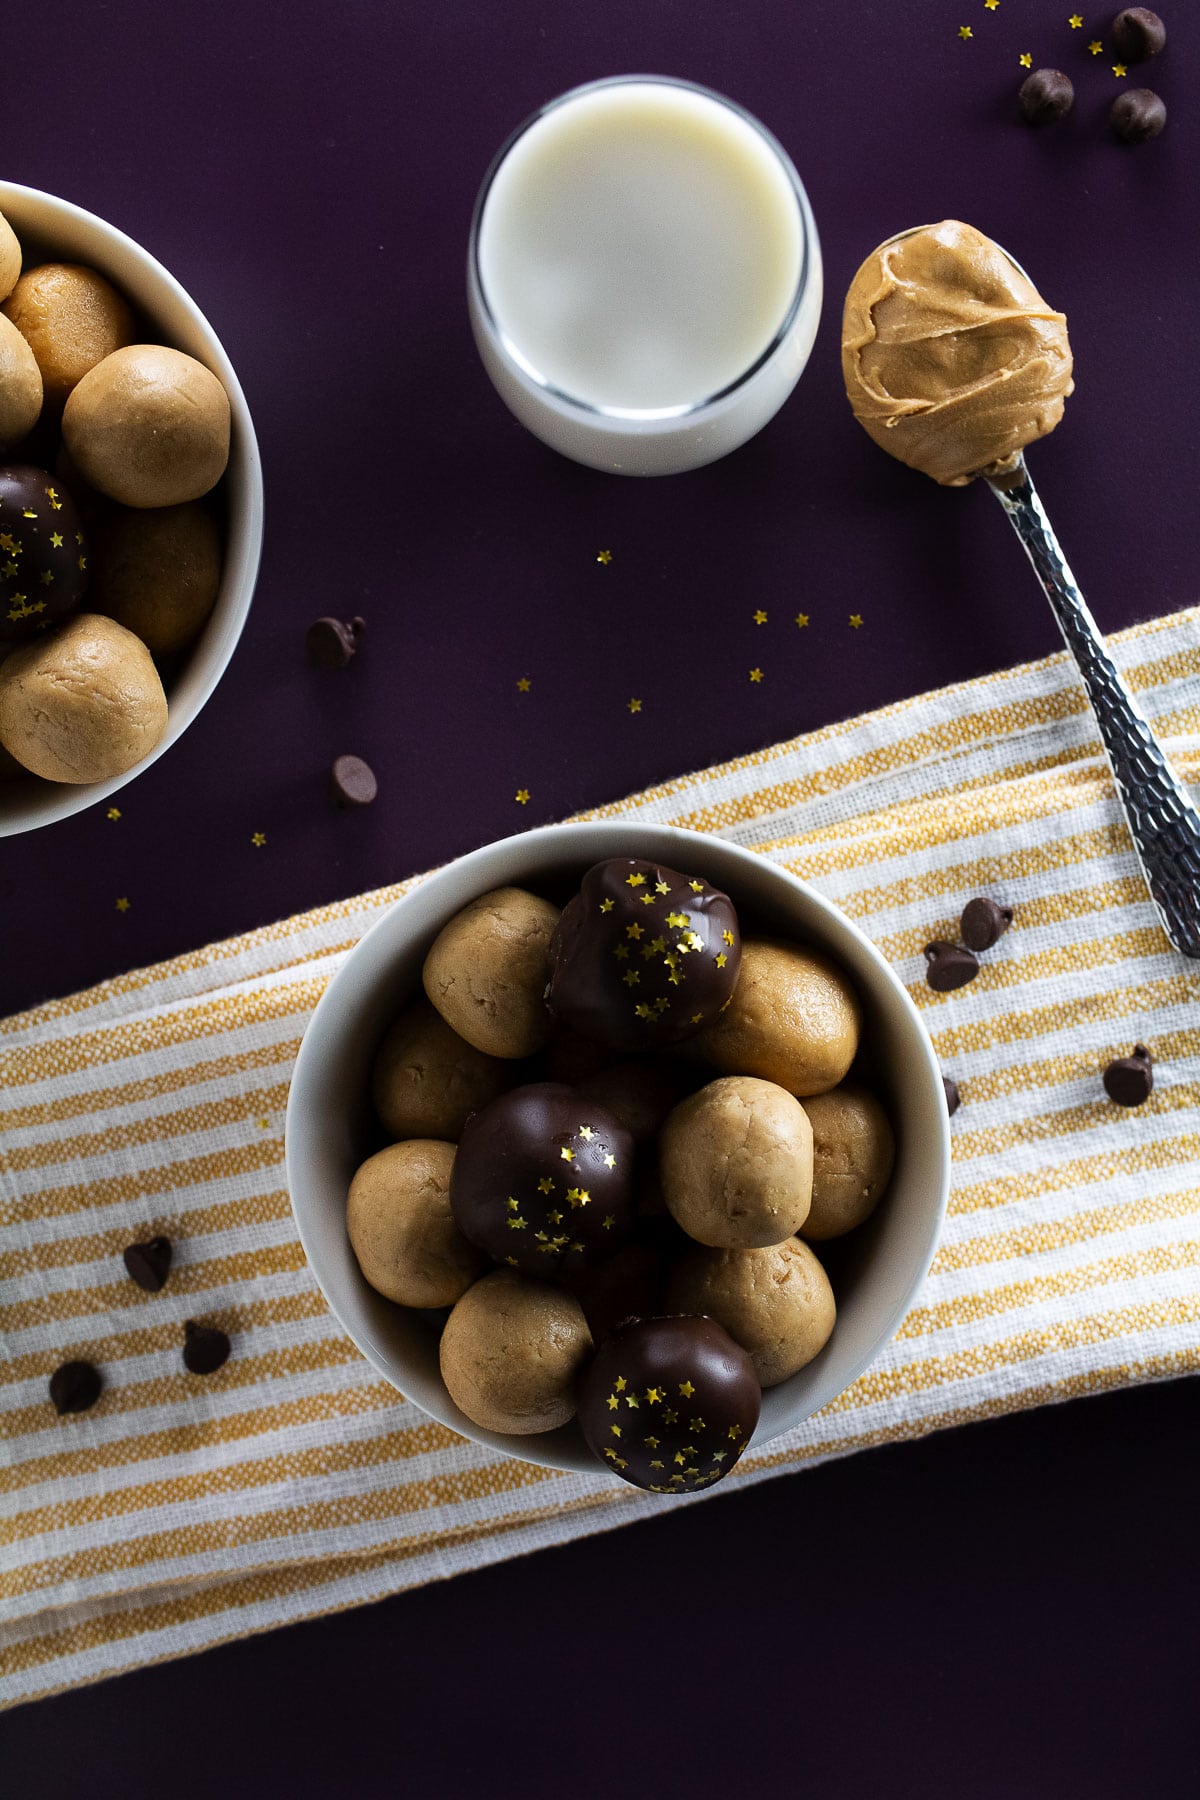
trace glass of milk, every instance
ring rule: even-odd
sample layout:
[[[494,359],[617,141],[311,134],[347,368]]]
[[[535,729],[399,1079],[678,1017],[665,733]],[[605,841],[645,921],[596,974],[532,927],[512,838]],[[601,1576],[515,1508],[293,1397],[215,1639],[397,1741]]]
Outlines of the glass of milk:
[[[468,265],[469,310],[475,338],[490,379],[516,417],[551,447],[589,466],[634,475],[677,473],[716,460],[747,440],[779,410],[805,366],[815,337],[823,292],[819,242],[806,192],[787,153],[762,125],[733,102],[694,84],[666,77],[634,76],[595,81],[548,103],[504,144],[483,182],[472,221]]]

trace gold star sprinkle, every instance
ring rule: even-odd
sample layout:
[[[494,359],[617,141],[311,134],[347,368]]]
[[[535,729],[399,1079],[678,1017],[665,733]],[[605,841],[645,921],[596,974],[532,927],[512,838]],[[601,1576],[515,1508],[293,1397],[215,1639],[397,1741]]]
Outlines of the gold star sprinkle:
[[[1071,29],[1081,29],[1084,21],[1081,14],[1075,13],[1070,16],[1068,22]]]
[[[636,1397],[633,1393],[628,1393],[625,1397],[627,1406],[635,1410],[639,1409],[639,1403]]]
[[[530,796],[530,792],[527,788],[521,787],[516,792],[514,798],[517,803],[523,806],[529,802]]]
[[[647,1389],[645,1397],[647,1404],[654,1404],[662,1400],[663,1396],[663,1390],[659,1390],[656,1386]],[[656,1439],[654,1447],[658,1446]],[[649,1443],[649,1439],[645,1440]]]
[[[120,809],[115,806],[111,806],[107,811],[106,816],[110,821],[116,821],[120,819],[122,815]]]
[[[679,1393],[686,1398],[691,1398],[695,1391],[694,1385],[688,1380],[679,1385]]]
[[[594,1128],[589,1125],[584,1124],[579,1127],[578,1135],[586,1141],[590,1142],[595,1136]]]
[[[609,1410],[617,1410],[619,1406],[619,1398],[614,1394],[610,1394],[607,1398],[607,1406]]]
[[[1032,58],[1030,53],[1026,52],[1019,55],[1019,65],[1024,68],[1030,68],[1032,64]]]
[[[531,678],[524,676],[517,680],[516,684],[519,692],[525,693],[530,691],[531,687]]]
[[[614,1424],[610,1429],[611,1434],[620,1439],[622,1435],[622,1431],[619,1425]]]
[[[732,1440],[736,1440],[742,1436],[742,1430],[739,1425],[735,1424],[729,1427],[727,1434],[728,1439]]]
[[[609,1154],[604,1157],[604,1164],[610,1168],[614,1168],[616,1163],[615,1155]]]
[[[600,564],[606,566],[612,562],[612,550],[604,549],[597,553],[596,561]]]
[[[849,616],[849,623],[852,628],[857,630],[862,627],[863,621],[862,616],[856,613]]]
[[[120,897],[115,901],[116,908],[119,912],[124,913],[128,911],[130,907],[130,900],[126,897]]]
[[[270,1118],[263,1116],[258,1118],[256,1122],[260,1130],[266,1130],[270,1128]]]
[[[644,885],[646,877],[642,872],[634,872],[627,876],[626,880],[626,884],[632,887],[636,887]]]
[[[575,1159],[575,1152],[567,1146],[560,1147],[560,1159],[570,1162]]]
[[[614,948],[613,955],[616,960],[626,960],[629,955],[629,949],[627,945],[619,942]]]
[[[706,1428],[705,1421],[700,1417],[694,1417],[689,1422],[690,1429],[701,1431]]]
[[[766,623],[768,619],[767,612],[759,608],[753,615],[753,619],[756,625],[761,625]]]
[[[626,926],[626,935],[633,939],[640,939],[644,933],[644,927],[636,923]]]
[[[638,898],[643,905],[652,905],[656,902],[653,894],[648,891],[638,896]]]
[[[1090,41],[1087,47],[1091,55],[1095,56],[1102,53],[1103,49],[1103,43],[1098,38]]]
[[[4,578],[9,579],[15,578],[19,572],[18,565],[11,560],[5,564],[0,572]]]
[[[78,567],[80,571],[85,571],[87,567],[87,560],[85,556],[81,555],[78,558]]]
[[[958,34],[961,40],[965,41],[973,38],[973,30],[968,26],[960,26],[958,29]]]
[[[639,1003],[634,1009],[636,1018],[646,1020],[650,1020],[653,1016],[653,1010],[647,1003]]]
[[[543,1194],[549,1194],[553,1192],[554,1187],[554,1183],[552,1179],[548,1177],[542,1177],[538,1183],[538,1191]]]
[[[640,984],[640,975],[637,970],[631,969],[625,972],[622,978],[625,985],[631,986]]]
[[[669,884],[664,881],[660,880],[655,883],[655,892],[663,896],[669,892]]]
[[[54,576],[52,572],[48,570],[43,570],[39,577],[42,584],[48,586],[52,584],[54,580]]]
[[[615,1215],[606,1215],[602,1222],[602,1229],[606,1230],[612,1228],[615,1224]]]
[[[607,898],[600,903],[600,912],[605,913],[609,912],[614,909],[615,901],[611,898]]]
[[[727,946],[732,947],[734,943],[734,937],[732,931],[727,929],[722,932],[722,940]]]
[[[555,1209],[548,1212],[547,1217],[549,1222],[556,1225],[562,1221],[563,1215],[559,1210]]]
[[[627,1382],[625,1377],[619,1376],[616,1380],[614,1385],[617,1392],[624,1392],[627,1386]]]
[[[993,11],[998,9],[999,4],[999,0],[984,0],[986,10]]]
[[[258,831],[252,834],[251,842],[254,847],[263,847],[267,841],[264,832]]]
[[[795,618],[795,622],[798,627],[802,629],[808,626],[809,622],[809,615],[802,613],[798,613]]]
[[[715,961],[716,967],[722,969],[726,966],[727,960],[726,953],[722,952],[716,956]]]
[[[763,679],[763,672],[761,668],[752,668],[749,672],[749,678],[752,683],[761,683]]]
[[[1119,78],[1123,78],[1127,73],[1127,67],[1122,63],[1116,63],[1112,65],[1112,71],[1114,75]]]
[[[689,883],[690,890],[697,893],[703,892],[703,882],[694,878]]]
[[[631,698],[626,703],[628,711],[632,714],[640,713],[642,709],[642,701],[637,698]]]
[[[63,547],[64,541],[62,534],[56,532],[51,534],[50,541],[52,547],[57,548]]]

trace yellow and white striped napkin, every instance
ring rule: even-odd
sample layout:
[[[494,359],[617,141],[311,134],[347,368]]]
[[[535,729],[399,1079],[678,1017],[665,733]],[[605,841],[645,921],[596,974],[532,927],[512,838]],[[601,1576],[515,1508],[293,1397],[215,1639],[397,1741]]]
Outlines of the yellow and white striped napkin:
[[[402,887],[329,907],[115,981],[0,1024],[0,1693],[8,1704],[422,1583],[660,1511],[664,1503],[604,1476],[558,1475],[459,1440],[378,1379],[328,1315],[294,1233],[284,1183],[282,1125],[290,1070],[309,1012],[346,952]],[[893,1344],[861,1381],[808,1423],[744,1461],[719,1493],[810,1462],[987,1415],[1200,1367],[1200,969],[1171,952],[1145,895],[1083,695],[1063,657],[1057,657],[888,708],[623,801],[604,814],[676,823],[729,835],[806,876],[871,934],[910,986],[946,1068],[961,1084],[949,1221],[929,1280]],[[1123,633],[1114,650],[1187,780],[1200,782],[1200,608]],[[953,934],[962,904],[981,890],[1013,904],[1017,919],[969,988],[938,997],[923,982],[923,943]],[[1098,1072],[1141,1039],[1157,1059],[1154,1096],[1134,1112],[1106,1101]],[[49,1373],[68,1355],[100,1365],[106,1388],[90,1413],[58,1419],[46,1396]],[[207,1380],[188,1376],[179,1359],[185,1318],[219,1323],[234,1337],[231,1360]],[[174,1240],[175,1260],[167,1288],[148,1296],[125,1277],[121,1248],[158,1232]]]

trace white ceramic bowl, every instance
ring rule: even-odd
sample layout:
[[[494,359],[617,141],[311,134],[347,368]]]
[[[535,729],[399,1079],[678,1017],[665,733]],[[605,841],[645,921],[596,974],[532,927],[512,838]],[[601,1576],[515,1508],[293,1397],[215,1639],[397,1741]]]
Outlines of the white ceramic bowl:
[[[646,858],[701,875],[726,891],[758,928],[818,945],[836,958],[852,978],[864,1003],[864,1038],[872,1044],[898,1144],[894,1180],[874,1216],[830,1260],[839,1313],[829,1344],[807,1368],[765,1393],[753,1444],[760,1445],[802,1421],[851,1384],[889,1341],[927,1273],[944,1216],[950,1163],[948,1119],[940,1071],[924,1026],[901,982],[869,940],[839,911],[803,882],[764,858],[716,837],[666,827],[604,822],[546,827],[483,847],[433,875],[394,905],[357,944],[325,992],[304,1035],[291,1085],[286,1124],[287,1173],[293,1209],[307,1259],[337,1320],[376,1369],[429,1414],[466,1436],[528,1461],[556,1468],[600,1472],[575,1422],[551,1433],[520,1437],[481,1430],[457,1411],[439,1375],[437,1331],[425,1316],[397,1307],[371,1290],[359,1271],[345,1228],[346,1195],[355,1169],[374,1144],[368,1089],[372,1056],[390,1020],[421,990],[421,965],[431,941],[444,924],[472,899],[504,884],[533,886],[579,877],[596,861],[615,856]]]
[[[156,340],[184,351],[209,367],[224,384],[232,409],[231,451],[226,477],[226,547],[221,583],[213,614],[189,651],[185,667],[168,687],[169,719],[165,735],[150,755],[126,773],[103,782],[78,786],[36,779],[0,783],[0,836],[16,834],[67,817],[110,796],[148,767],[182,735],[209,698],[235,649],[249,609],[260,560],[263,523],[263,486],[257,443],[245,398],[229,358],[208,321],[176,279],[144,249],[115,227],[70,202],[21,185],[0,181],[0,209],[21,241],[25,268],[50,259],[88,264],[110,279],[145,316]]]

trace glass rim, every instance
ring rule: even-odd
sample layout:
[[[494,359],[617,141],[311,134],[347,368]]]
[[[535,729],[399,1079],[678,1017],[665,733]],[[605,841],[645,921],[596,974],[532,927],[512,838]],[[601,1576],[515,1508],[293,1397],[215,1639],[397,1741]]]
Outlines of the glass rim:
[[[601,421],[671,424],[701,414],[744,388],[780,350],[793,327],[809,287],[812,267],[812,214],[806,191],[789,154],[772,132],[748,110],[715,90],[681,77],[646,74],[608,76],[583,83],[551,99],[526,117],[507,137],[488,166],[476,197],[470,227],[468,264],[471,286],[487,329],[497,347],[542,393],[582,415]],[[645,408],[615,407],[585,400],[558,385],[535,368],[497,321],[483,278],[480,262],[480,228],[486,204],[498,172],[517,143],[547,115],[586,95],[606,88],[635,85],[677,87],[715,102],[747,124],[774,154],[787,180],[797,209],[801,241],[800,265],[791,299],[780,324],[756,359],[724,386],[700,399],[667,407]]]

